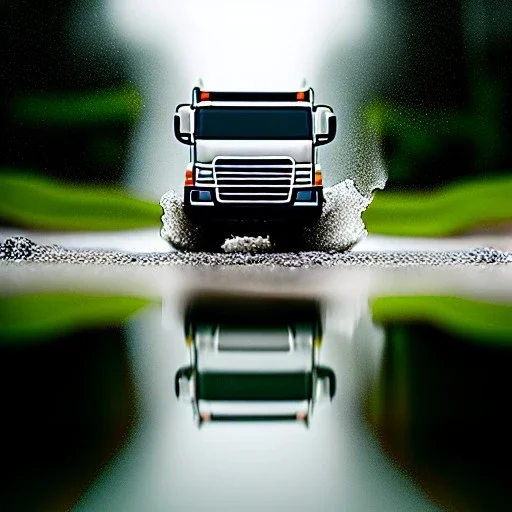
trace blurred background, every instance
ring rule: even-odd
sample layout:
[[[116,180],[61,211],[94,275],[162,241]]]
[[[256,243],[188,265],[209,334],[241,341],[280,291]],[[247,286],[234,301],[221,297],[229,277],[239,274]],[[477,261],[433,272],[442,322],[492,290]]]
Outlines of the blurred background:
[[[233,502],[231,481],[210,479],[211,474],[222,475],[223,460],[233,460],[241,480],[239,500],[251,498],[268,510],[276,496],[293,507],[358,510],[510,510],[509,476],[510,424],[508,417],[511,332],[510,268],[368,269],[356,275],[339,268],[320,277],[311,270],[249,274],[197,273],[194,279],[181,268],[35,267],[0,265],[0,377],[3,453],[8,473],[0,493],[1,510],[170,510],[186,510],[194,498],[204,507],[230,502],[237,511],[244,502]],[[432,239],[493,231],[510,244],[512,213],[511,83],[512,5],[504,0],[322,0],[312,1],[146,0],[5,0],[0,3],[1,90],[0,233],[78,233],[105,232],[104,245],[111,243],[112,233],[145,228],[157,239],[161,212],[157,200],[170,188],[181,189],[188,150],[173,139],[172,124],[175,105],[187,101],[198,76],[212,88],[277,89],[298,87],[306,76],[319,102],[333,105],[339,120],[339,135],[320,155],[328,186],[351,177],[361,192],[376,196],[363,217],[371,235],[412,239],[410,247],[432,247]],[[173,373],[188,360],[181,305],[190,289],[201,290],[212,276],[211,289],[233,286],[269,294],[318,295],[327,311],[322,361],[333,366],[340,385],[334,402],[315,417],[310,429],[239,429],[234,447],[230,428],[201,436],[193,424],[189,407],[180,408],[173,394]],[[182,472],[183,461],[193,464],[203,448],[222,454],[197,467],[207,481],[214,486],[220,481],[218,494],[197,493],[195,474]],[[258,486],[245,470],[250,457],[262,475]],[[246,449],[247,432],[259,436],[251,451]],[[162,307],[162,290],[168,294],[169,319]],[[312,486],[294,484],[311,476]],[[297,478],[278,471],[289,466]]]
[[[497,0],[414,1],[352,0],[234,2],[229,0],[187,2],[156,0],[65,0],[33,2],[2,1],[2,67],[0,220],[4,226],[51,230],[112,230],[159,226],[159,197],[170,188],[181,190],[188,150],[171,135],[174,106],[189,99],[191,88],[201,76],[207,87],[222,89],[296,89],[305,76],[315,89],[317,101],[333,105],[339,119],[339,136],[320,155],[328,186],[351,177],[363,194],[379,189],[364,218],[370,233],[416,236],[448,236],[483,228],[511,226],[512,158],[511,84],[512,8],[509,2]]]

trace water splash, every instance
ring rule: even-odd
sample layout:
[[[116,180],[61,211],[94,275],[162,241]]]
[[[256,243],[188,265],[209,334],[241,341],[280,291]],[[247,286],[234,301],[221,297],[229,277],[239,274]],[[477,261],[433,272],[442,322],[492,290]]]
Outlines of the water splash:
[[[294,228],[292,237],[282,235],[289,235],[291,227],[287,225],[283,227],[282,232],[276,231],[276,227],[261,222],[261,232],[254,236],[247,236],[243,226],[223,225],[216,229],[190,222],[183,210],[183,199],[173,190],[168,191],[160,201],[163,210],[161,236],[177,249],[193,251],[207,250],[233,252],[259,252],[295,250],[328,251],[343,251],[350,248],[367,235],[361,214],[371,202],[372,195],[362,195],[357,189],[352,180],[348,179],[343,182],[324,190],[325,202],[320,219],[311,226]]]

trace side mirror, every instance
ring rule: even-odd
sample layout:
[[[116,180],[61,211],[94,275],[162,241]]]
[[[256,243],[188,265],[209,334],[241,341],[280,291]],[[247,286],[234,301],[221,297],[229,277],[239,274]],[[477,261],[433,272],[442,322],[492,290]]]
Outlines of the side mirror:
[[[314,398],[316,403],[319,404],[331,401],[335,395],[336,389],[336,378],[334,373],[332,369],[320,366],[316,368],[316,383],[315,396]]]
[[[177,107],[176,112],[174,116],[174,132],[175,136],[182,144],[192,145],[192,126],[191,128],[192,109],[189,104],[182,104]]]
[[[321,105],[316,107],[315,112],[315,145],[319,146],[324,145],[330,142],[335,138],[337,127],[336,117],[330,107]]]
[[[176,396],[180,401],[185,402],[190,402],[194,399],[195,393],[195,373],[193,367],[187,366],[189,367],[183,367],[178,370],[175,376],[175,392]]]

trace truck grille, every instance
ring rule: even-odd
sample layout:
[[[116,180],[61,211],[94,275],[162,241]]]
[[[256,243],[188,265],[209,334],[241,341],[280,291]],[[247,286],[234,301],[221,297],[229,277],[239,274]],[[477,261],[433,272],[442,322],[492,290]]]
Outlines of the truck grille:
[[[295,173],[295,163],[291,157],[260,158],[240,158],[218,157],[213,161],[213,173],[217,189],[217,200],[223,203],[252,203],[256,202],[275,203],[285,203],[291,200],[291,188],[293,184]]]
[[[248,203],[259,202],[284,203],[290,201],[292,188],[295,181],[295,161],[289,157],[261,158],[248,157],[244,158],[217,157],[213,163],[213,174],[215,183],[217,187],[217,198],[219,202],[230,203]]]
[[[219,202],[242,203],[268,202],[273,203],[277,202],[286,203],[290,201],[292,188],[309,187],[313,184],[312,164],[304,163],[296,164],[291,157],[267,157],[263,158],[247,157],[217,157],[213,163],[195,163],[196,174],[195,179],[198,186],[212,187],[216,189],[216,197]]]

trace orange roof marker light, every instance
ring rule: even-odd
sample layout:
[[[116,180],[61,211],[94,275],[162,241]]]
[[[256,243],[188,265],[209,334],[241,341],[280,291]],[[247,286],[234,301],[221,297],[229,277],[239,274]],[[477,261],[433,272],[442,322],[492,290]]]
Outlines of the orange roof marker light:
[[[305,99],[305,92],[303,91],[298,91],[296,97],[297,101],[304,101]]]
[[[209,100],[210,96],[210,93],[205,91],[201,91],[200,96],[200,100],[203,101]]]
[[[300,411],[296,413],[296,419],[299,421],[303,421],[307,422],[308,418],[308,412],[306,411]]]
[[[211,413],[207,412],[201,412],[200,415],[200,420],[203,422],[211,421],[212,417]]]

